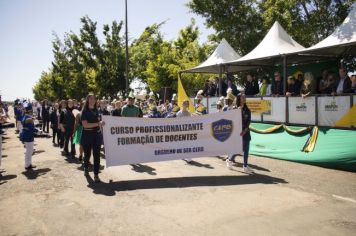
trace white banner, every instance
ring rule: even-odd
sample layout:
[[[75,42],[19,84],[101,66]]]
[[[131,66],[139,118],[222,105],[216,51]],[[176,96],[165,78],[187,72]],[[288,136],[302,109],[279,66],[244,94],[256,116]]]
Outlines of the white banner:
[[[350,96],[338,96],[334,97],[322,97],[318,98],[318,124],[321,126],[334,126],[337,121],[342,118],[342,116],[348,112],[350,108]]]
[[[263,100],[270,100],[271,102],[271,113],[269,114],[263,114],[263,121],[277,122],[281,123],[285,123],[286,121],[286,98],[284,97],[264,97]]]
[[[262,121],[261,117],[262,119],[262,115],[258,113],[254,113],[251,109],[250,107],[249,107],[251,111],[251,120],[253,121],[260,122]],[[245,99],[248,101],[261,101],[261,98],[260,97],[256,97],[254,98],[250,97]]]
[[[196,116],[177,118],[134,118],[103,116],[103,120],[105,124],[103,128],[103,134],[107,167],[112,166],[150,162],[173,160],[187,158],[212,156],[230,154],[242,154],[242,138],[240,135],[242,122],[241,121],[241,111],[238,109],[230,111],[200,116]]]
[[[288,99],[289,113],[289,122],[293,124],[304,124],[315,125],[315,120],[316,116],[315,111],[315,97],[307,97],[303,99],[302,97],[289,97]]]

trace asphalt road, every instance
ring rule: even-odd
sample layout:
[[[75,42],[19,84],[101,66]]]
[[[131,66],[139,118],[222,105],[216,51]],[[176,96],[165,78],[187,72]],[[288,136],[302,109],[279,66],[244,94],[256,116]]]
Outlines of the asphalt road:
[[[33,163],[38,167],[29,173],[24,170],[24,147],[16,137],[13,129],[9,129],[3,144],[3,157],[0,181],[0,235],[192,235],[352,235],[356,235],[356,173],[347,172],[258,157],[250,157],[251,167],[256,171],[255,175],[249,176],[241,172],[241,157],[236,158],[238,162],[233,171],[227,169],[223,158],[211,157],[194,159],[193,165],[189,165],[182,161],[172,161],[146,164],[135,167],[129,166],[102,168],[101,178],[104,183],[94,184],[92,171],[89,178],[85,177],[78,161],[65,158],[61,154],[59,148],[52,146],[51,139],[37,138]],[[102,165],[106,165],[103,158]]]

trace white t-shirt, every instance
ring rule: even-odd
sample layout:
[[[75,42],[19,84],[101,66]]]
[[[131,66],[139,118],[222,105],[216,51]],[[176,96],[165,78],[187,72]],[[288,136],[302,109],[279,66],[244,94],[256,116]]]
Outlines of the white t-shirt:
[[[187,117],[191,116],[191,113],[189,111],[185,111],[181,110],[177,112],[176,117]]]

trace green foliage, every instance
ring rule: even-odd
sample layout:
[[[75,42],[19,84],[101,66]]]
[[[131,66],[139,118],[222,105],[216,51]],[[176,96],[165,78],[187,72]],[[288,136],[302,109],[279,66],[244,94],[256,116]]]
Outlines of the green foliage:
[[[192,0],[186,5],[195,13],[202,16],[206,19],[206,23],[208,27],[212,27],[217,31],[216,35],[211,36],[211,40],[218,42],[223,38],[225,38],[239,54],[244,55],[254,48],[262,38],[265,32],[264,28],[262,26],[262,17],[258,9],[258,5],[259,1],[255,0]]]
[[[74,98],[79,99],[86,96],[90,92],[94,92],[100,96],[109,96],[114,97],[118,91],[125,90],[125,82],[124,69],[125,61],[124,42],[120,35],[122,27],[122,22],[118,23],[114,21],[111,26],[105,24],[103,28],[103,33],[105,40],[102,45],[96,34],[97,29],[96,24],[88,16],[81,18],[82,25],[79,35],[72,32],[65,34],[63,41],[55,34],[53,42],[52,41],[54,58],[51,69],[47,72],[42,73],[41,77],[34,87],[33,91],[36,99],[50,98],[51,99]]]
[[[138,40],[135,40],[131,48],[131,70],[132,76],[136,77],[147,83],[150,89],[157,92],[163,87],[170,87],[176,90],[179,71],[193,67],[205,60],[207,56],[207,52],[211,52],[211,47],[207,45],[199,45],[198,40],[199,30],[195,25],[194,19],[191,24],[180,31],[176,40],[172,41],[164,41],[160,32],[160,27],[164,22],[160,24],[155,24],[146,28]],[[204,81],[207,77],[204,75],[194,74],[190,74],[181,78],[187,93],[191,95],[199,89],[201,88]]]
[[[356,0],[327,0],[323,1],[317,0],[191,0],[187,5],[193,12],[202,16],[206,19],[207,26],[215,29],[218,34],[211,36],[212,40],[219,41],[224,38],[242,55],[244,55],[253,49],[259,43],[266,32],[273,24],[277,20],[297,42],[306,47],[310,46],[320,41],[326,37],[343,21],[347,14],[350,7]]]

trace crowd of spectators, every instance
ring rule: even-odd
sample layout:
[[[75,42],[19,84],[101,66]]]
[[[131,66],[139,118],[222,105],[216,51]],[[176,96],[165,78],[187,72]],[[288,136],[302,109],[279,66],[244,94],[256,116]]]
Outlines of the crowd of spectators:
[[[340,67],[337,74],[326,69],[322,71],[319,77],[315,77],[311,72],[299,73],[295,75],[289,75],[287,78],[286,89],[284,89],[284,80],[280,72],[275,72],[272,81],[266,75],[259,80],[252,74],[247,74],[243,85],[238,87],[236,85],[232,79],[221,80],[221,92],[220,89],[220,81],[217,76],[213,81],[206,80],[203,91],[203,95],[211,97],[220,96],[226,96],[226,90],[231,89],[233,94],[236,96],[243,91],[246,96],[300,96],[304,98],[313,95],[331,95],[356,94],[356,73],[349,78],[347,71],[344,67]]]

